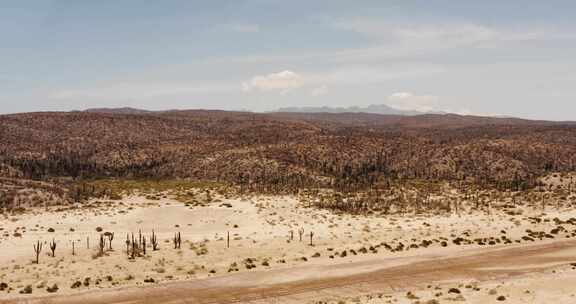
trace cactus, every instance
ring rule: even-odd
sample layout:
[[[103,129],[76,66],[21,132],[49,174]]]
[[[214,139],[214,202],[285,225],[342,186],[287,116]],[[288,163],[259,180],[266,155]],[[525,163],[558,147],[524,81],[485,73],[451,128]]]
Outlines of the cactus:
[[[101,233],[100,237],[99,248],[99,254],[102,255],[104,254],[105,243],[103,235]]]
[[[108,232],[109,246],[109,250],[112,250],[112,242],[114,238],[114,232],[110,232],[109,234]]]
[[[141,247],[142,243],[142,237],[141,230],[139,230],[139,236],[138,247]]]
[[[158,249],[158,243],[157,238],[154,232],[154,230],[152,230],[152,234],[151,241],[153,251],[159,250]]]
[[[39,264],[39,256],[42,250],[42,248],[43,244],[39,241],[37,241],[37,244],[33,245],[36,256],[36,264]]]
[[[55,252],[57,245],[54,239],[53,239],[51,243],[50,244],[50,248],[52,253],[52,257],[55,257]]]
[[[305,232],[304,228],[300,228],[298,232],[299,232],[299,241],[302,242],[303,238],[303,236]]]
[[[310,246],[313,246],[313,238],[314,234],[311,230],[310,235]]]
[[[127,236],[125,243],[126,245],[127,250],[126,248],[127,257],[128,256],[130,256],[130,240],[128,232],[126,236]]]
[[[136,256],[137,246],[136,242],[132,241],[132,248],[130,257],[131,259],[135,259]]]
[[[176,232],[174,237],[173,240],[174,245],[174,249],[180,249],[181,245],[181,236],[180,232]]]

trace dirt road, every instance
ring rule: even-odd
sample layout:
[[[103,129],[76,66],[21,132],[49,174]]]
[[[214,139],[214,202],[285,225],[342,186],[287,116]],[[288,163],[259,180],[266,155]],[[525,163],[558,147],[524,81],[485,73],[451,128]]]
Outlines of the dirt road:
[[[540,271],[551,267],[576,261],[576,241],[572,240],[510,248],[471,250],[450,255],[374,260],[364,262],[314,266],[304,266],[296,268],[243,273],[207,279],[173,283],[153,286],[100,291],[96,290],[78,294],[36,298],[26,298],[4,301],[0,303],[55,304],[70,304],[74,303],[91,304],[117,303],[128,304],[155,303],[301,303],[328,296],[361,294],[368,292],[384,292],[407,288],[448,280],[474,279],[480,281],[486,281]]]

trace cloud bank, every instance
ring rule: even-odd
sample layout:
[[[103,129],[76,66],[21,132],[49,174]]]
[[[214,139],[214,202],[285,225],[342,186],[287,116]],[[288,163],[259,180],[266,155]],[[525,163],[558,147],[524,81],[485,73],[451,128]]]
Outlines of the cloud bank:
[[[242,85],[242,90],[246,92],[259,91],[265,92],[274,91],[278,91],[282,93],[285,93],[291,90],[299,88],[305,85],[305,81],[303,76],[294,72],[289,70],[279,72],[266,75],[258,76],[253,77],[250,81],[244,82]]]

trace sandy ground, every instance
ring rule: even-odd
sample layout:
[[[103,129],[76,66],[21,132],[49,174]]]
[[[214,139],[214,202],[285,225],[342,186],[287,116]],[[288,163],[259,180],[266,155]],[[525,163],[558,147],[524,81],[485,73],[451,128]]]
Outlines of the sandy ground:
[[[534,303],[576,303],[576,267],[568,265],[562,265],[550,266],[533,264],[531,268],[527,265],[524,269],[527,273],[494,279],[482,280],[467,278],[463,280],[447,280],[443,281],[431,280],[425,284],[392,292],[388,291],[377,292],[362,290],[366,294],[354,296],[326,296],[321,299],[307,302],[318,304],[355,303],[370,304],[393,303],[423,303],[428,304],[457,302],[472,303],[511,303],[515,304]],[[506,267],[490,269],[501,273],[506,273]],[[522,272],[522,268],[511,267],[512,273]],[[574,250],[570,256],[574,256]]]
[[[333,214],[327,211],[302,208],[295,197],[256,197],[241,199],[220,199],[205,206],[189,206],[172,199],[151,200],[135,195],[110,205],[93,208],[72,208],[64,210],[44,210],[21,215],[4,217],[0,223],[0,284],[0,300],[16,299],[20,301],[55,294],[73,294],[138,286],[157,286],[172,282],[202,280],[246,273],[321,267],[323,271],[287,271],[271,277],[262,277],[263,282],[243,281],[247,284],[277,284],[335,276],[342,277],[374,270],[374,260],[378,261],[378,268],[394,267],[477,250],[525,246],[571,239],[576,233],[575,209],[548,210],[545,215],[539,210],[525,210],[522,215],[512,215],[494,210],[492,214],[478,213],[447,216],[420,215],[408,218],[399,216],[371,217]],[[571,291],[560,288],[572,284],[576,279],[569,269],[555,269],[568,263],[563,259],[561,265],[555,262],[541,266],[553,268],[556,273],[540,273],[509,281],[481,281],[483,293],[460,288],[467,302],[482,303],[495,296],[485,291],[495,289],[509,301],[538,301],[549,297],[559,303],[574,303]],[[146,255],[132,259],[127,258],[125,236],[134,233],[137,239],[139,229],[148,240],[153,229],[161,242],[157,252],[148,247]],[[435,290],[413,289],[419,299],[406,295],[405,291],[388,293],[383,303],[411,303],[434,299]],[[98,256],[98,239],[103,232],[114,232],[111,251],[107,242],[104,256]],[[183,240],[182,249],[174,249],[171,241],[175,232],[180,232]],[[44,245],[36,265],[33,246],[38,240]],[[55,258],[51,256],[49,243],[53,239],[57,244]],[[536,294],[537,286],[549,286],[550,292]],[[360,298],[356,300],[374,304],[377,299]],[[304,231],[303,240],[299,241],[299,229]],[[230,232],[230,249],[225,240]],[[76,252],[72,256],[72,242]],[[341,295],[342,301],[346,301],[346,295]],[[348,268],[340,265],[355,264]],[[528,289],[535,293],[522,293]]]
[[[563,241],[550,241],[539,244],[498,248],[484,248],[465,250],[454,253],[446,253],[443,257],[429,256],[416,261],[413,257],[397,258],[403,262],[391,266],[387,259],[374,259],[367,261],[312,266],[308,265],[296,266],[292,268],[238,273],[232,275],[163,284],[145,287],[128,287],[119,289],[93,290],[64,296],[34,297],[24,299],[0,301],[0,303],[61,304],[81,303],[88,304],[121,303],[283,303],[422,303],[473,302],[488,303],[508,300],[512,303],[549,303],[536,301],[555,297],[562,303],[571,303],[572,293],[571,284],[574,278],[575,267],[566,263],[573,260],[575,252],[576,240]],[[319,272],[324,275],[289,279],[294,274],[305,276]],[[279,276],[286,278],[281,283],[272,279]],[[334,273],[333,268],[339,269]]]

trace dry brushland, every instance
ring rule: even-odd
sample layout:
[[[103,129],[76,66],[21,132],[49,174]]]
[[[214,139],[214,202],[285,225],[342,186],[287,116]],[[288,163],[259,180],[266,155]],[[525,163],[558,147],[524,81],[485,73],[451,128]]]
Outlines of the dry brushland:
[[[35,113],[0,116],[0,303],[168,303],[186,300],[191,303],[453,303],[576,303],[576,165],[576,124],[446,115],[407,117],[361,114],[244,113],[211,111],[179,111],[126,114],[110,112]]]

